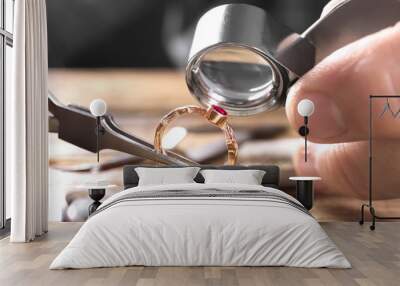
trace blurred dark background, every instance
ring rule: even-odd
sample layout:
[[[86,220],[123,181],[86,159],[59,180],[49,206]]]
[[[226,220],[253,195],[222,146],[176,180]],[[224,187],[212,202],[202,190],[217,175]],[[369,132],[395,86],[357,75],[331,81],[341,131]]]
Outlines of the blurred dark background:
[[[298,33],[302,32],[319,17],[321,11],[327,0],[247,0],[242,1],[194,0],[113,0],[47,0],[49,57],[49,67],[176,67],[184,66],[190,45],[194,27],[198,18],[209,8],[226,3],[248,3],[264,8],[276,19]]]

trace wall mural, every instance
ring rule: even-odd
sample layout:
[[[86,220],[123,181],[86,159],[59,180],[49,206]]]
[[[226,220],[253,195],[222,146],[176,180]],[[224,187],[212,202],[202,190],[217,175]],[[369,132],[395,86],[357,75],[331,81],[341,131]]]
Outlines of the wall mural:
[[[312,47],[306,42],[301,45],[303,57],[279,57],[279,50],[274,51],[275,58],[248,48],[261,49],[248,38],[235,39],[244,45],[223,46],[229,40],[216,37],[201,37],[202,33],[218,33],[218,29],[227,29],[225,35],[229,35],[229,28],[216,26],[212,31],[199,25],[196,30],[197,20],[209,9],[216,6],[218,1],[191,1],[191,4],[162,1],[156,4],[137,1],[115,4],[100,0],[95,4],[73,1],[56,0],[48,2],[49,40],[49,88],[52,94],[49,104],[54,116],[50,121],[51,134],[50,139],[50,220],[81,221],[87,218],[87,208],[92,202],[85,191],[76,187],[84,182],[90,185],[95,181],[103,181],[120,187],[107,189],[105,198],[120,191],[123,184],[121,173],[125,164],[224,164],[227,159],[226,138],[216,125],[205,123],[202,117],[181,115],[165,131],[160,142],[156,142],[163,151],[157,153],[153,145],[157,127],[164,115],[181,106],[216,106],[227,113],[238,146],[237,165],[261,164],[278,165],[281,171],[280,188],[291,195],[295,195],[299,177],[315,178],[315,201],[311,212],[319,219],[356,221],[360,219],[360,205],[368,199],[368,158],[367,153],[368,134],[359,134],[361,130],[368,130],[361,109],[347,98],[360,96],[360,104],[368,99],[368,93],[350,94],[351,87],[345,84],[325,85],[327,75],[320,72],[312,84],[322,94],[308,94],[301,89],[295,89],[299,99],[309,99],[315,106],[315,113],[309,118],[296,110],[298,103],[288,90],[289,85],[301,86],[301,80],[296,77],[312,71],[314,60]],[[253,19],[266,11],[280,23],[270,23],[280,37],[269,42],[271,49],[277,48],[277,43],[289,35],[302,32],[318,19],[326,1],[284,1],[247,1],[260,7],[244,6]],[[393,179],[387,182],[387,190],[376,203],[377,208],[382,207],[385,217],[394,215],[399,202],[393,187],[400,183]],[[90,113],[89,106],[96,99],[103,99],[107,105],[107,113],[97,119]],[[389,99],[378,115],[384,119],[387,113],[399,119],[400,111]],[[332,47],[318,47],[317,63],[345,43],[333,41]],[[346,30],[346,18],[363,24],[363,20],[356,17],[346,17],[337,22]],[[307,32],[308,39],[318,38],[318,28]],[[353,154],[341,164],[342,158],[334,157],[339,153]],[[80,17],[69,17],[66,11],[79,11]],[[302,38],[288,38],[285,44],[289,46]],[[243,11],[233,4],[231,15]],[[240,29],[261,32],[243,24]],[[213,13],[204,15],[205,22],[212,20]],[[319,98],[333,99],[334,104],[329,104]],[[343,109],[358,111],[343,115]],[[382,149],[395,153],[395,147]],[[98,163],[95,154],[98,150],[101,155]],[[349,128],[348,138],[341,134]],[[328,161],[334,162],[330,171]],[[351,126],[355,122],[366,125]],[[365,35],[371,32],[360,29]],[[351,35],[351,39],[357,39],[357,35]],[[68,122],[67,117],[76,118]]]

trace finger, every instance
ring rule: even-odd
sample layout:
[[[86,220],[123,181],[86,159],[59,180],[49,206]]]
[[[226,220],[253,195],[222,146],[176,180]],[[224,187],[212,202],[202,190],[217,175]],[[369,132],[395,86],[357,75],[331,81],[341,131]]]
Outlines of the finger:
[[[299,149],[294,156],[294,165],[297,174],[303,176],[321,176],[322,189],[325,195],[333,195],[337,196],[367,198],[369,185],[369,146],[368,142],[353,142],[351,143],[327,144],[309,144],[309,153],[307,162],[304,162],[304,149]],[[400,146],[397,140],[374,140],[373,145],[374,159],[372,163],[372,185],[375,199],[388,199],[399,198],[400,194],[398,190],[400,183],[400,165],[396,162],[400,162]]]
[[[302,125],[303,119],[297,114],[297,105],[299,101],[305,98],[311,99],[315,105],[315,112],[310,119],[310,141],[322,143],[329,143],[358,141],[365,140],[368,136],[369,94],[379,95],[400,94],[400,35],[400,23],[395,26],[388,28],[359,40],[335,52],[323,60],[315,67],[300,79],[291,89],[288,95],[286,110],[290,123],[297,129]],[[387,138],[400,138],[400,120],[395,120],[386,114],[382,119],[376,122],[376,136]],[[374,102],[373,114],[380,114],[385,104],[384,99]],[[390,100],[391,106],[395,112],[400,109],[400,100]]]

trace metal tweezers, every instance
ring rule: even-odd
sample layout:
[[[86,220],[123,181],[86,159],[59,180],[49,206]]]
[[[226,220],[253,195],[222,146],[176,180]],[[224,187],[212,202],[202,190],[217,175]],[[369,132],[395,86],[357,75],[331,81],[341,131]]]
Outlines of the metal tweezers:
[[[96,117],[92,115],[88,109],[84,107],[76,105],[63,105],[50,91],[48,95],[49,123],[49,132],[58,133],[58,138],[88,151],[96,153],[97,151]],[[199,164],[185,157],[169,151],[164,154],[156,152],[153,145],[137,137],[127,133],[118,126],[110,114],[107,114],[101,118],[100,123],[103,132],[100,136],[99,151],[105,149],[110,149],[126,153],[163,164],[170,165],[197,165]]]

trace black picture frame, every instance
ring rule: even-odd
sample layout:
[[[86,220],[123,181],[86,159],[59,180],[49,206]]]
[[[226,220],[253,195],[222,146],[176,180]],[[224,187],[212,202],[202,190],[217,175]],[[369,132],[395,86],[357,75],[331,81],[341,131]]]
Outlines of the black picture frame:
[[[368,203],[362,204],[361,209],[361,218],[359,222],[360,226],[364,224],[364,212],[365,208],[368,208],[372,217],[372,222],[370,226],[370,230],[375,230],[376,222],[377,219],[382,220],[395,220],[400,219],[400,217],[396,217],[384,216],[377,215],[376,211],[373,205],[373,157],[373,142],[372,138],[373,130],[373,120],[372,107],[374,100],[379,99],[384,99],[388,100],[391,98],[399,98],[400,100],[400,95],[370,95],[369,98],[369,158],[369,166],[368,199]],[[394,120],[398,115],[400,117],[400,113],[396,113],[392,114],[394,116]],[[380,114],[382,115],[384,111]]]

